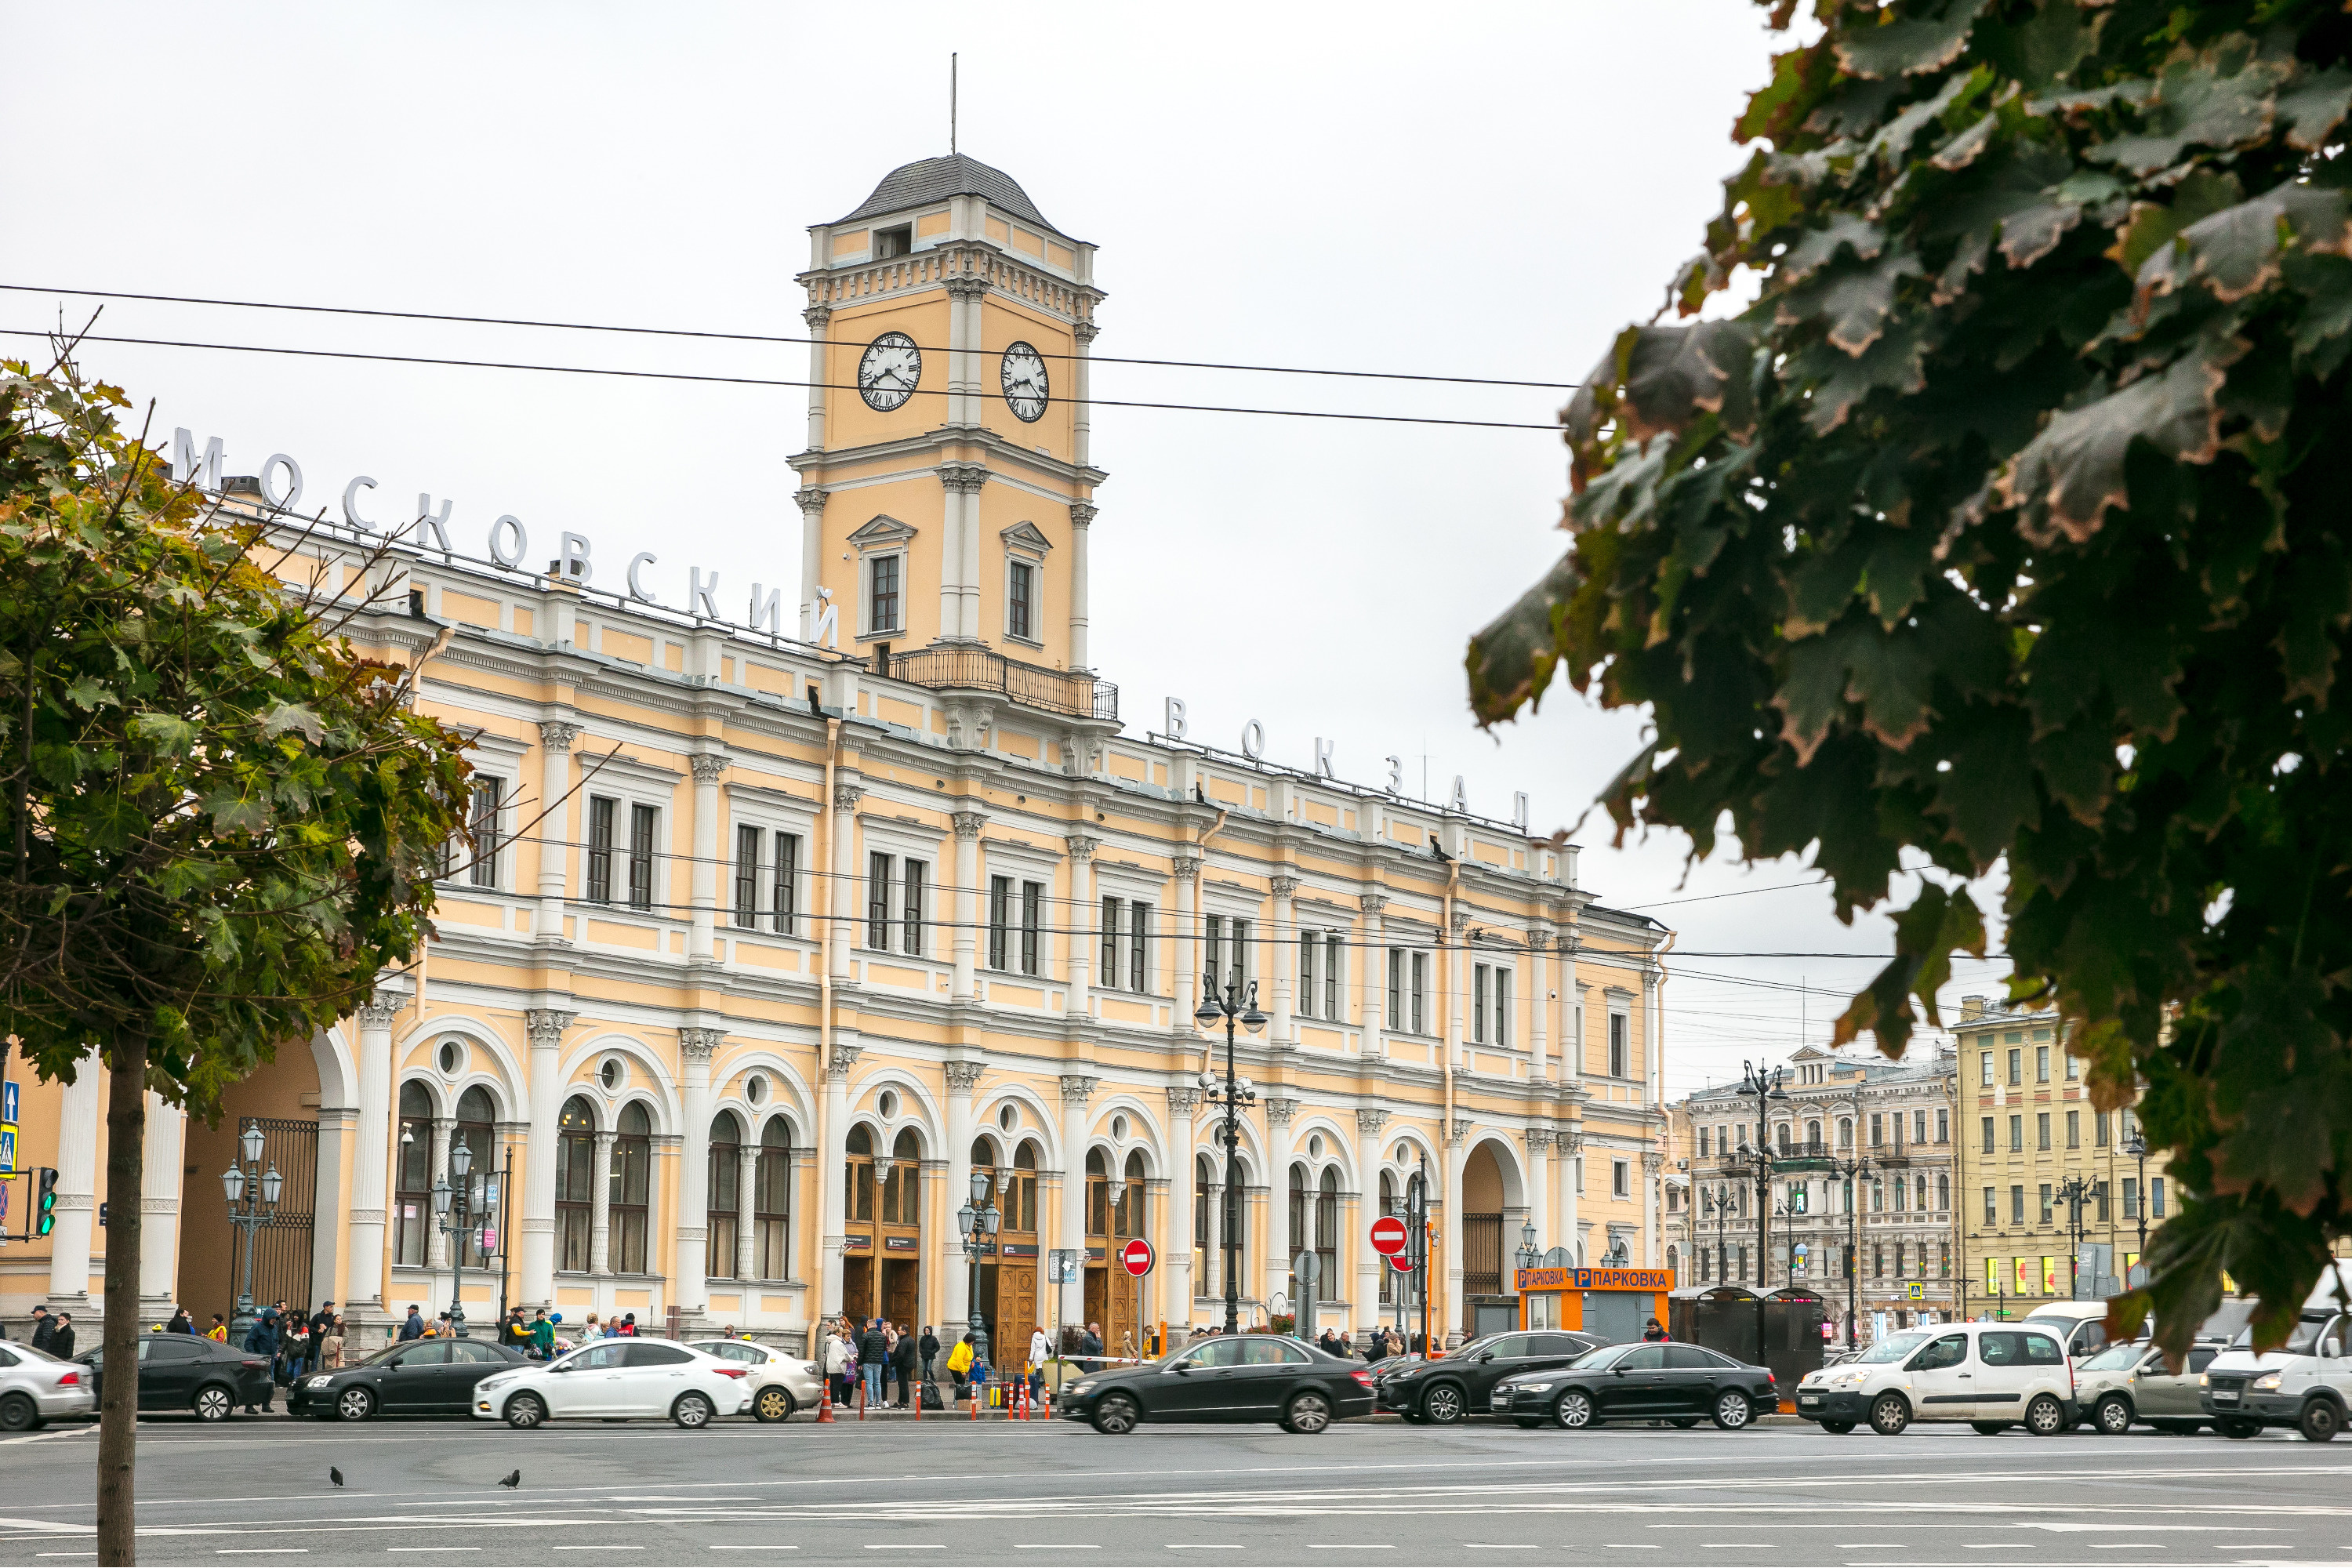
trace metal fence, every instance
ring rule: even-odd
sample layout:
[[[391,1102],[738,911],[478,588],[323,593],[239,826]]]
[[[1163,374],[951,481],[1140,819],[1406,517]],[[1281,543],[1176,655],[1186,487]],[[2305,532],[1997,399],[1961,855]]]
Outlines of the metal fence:
[[[264,1133],[262,1168],[275,1167],[283,1179],[278,1210],[253,1236],[253,1297],[262,1306],[282,1300],[292,1306],[315,1307],[308,1299],[311,1289],[316,1194],[318,1124],[310,1120],[241,1117],[238,1133],[257,1126]],[[234,1301],[244,1284],[244,1260],[240,1251],[241,1238],[235,1238],[228,1260],[228,1297]]]
[[[928,647],[876,656],[876,673],[936,689],[964,689],[996,693],[1023,705],[1076,717],[1115,721],[1118,718],[1118,687],[1084,673],[1043,668],[1010,659],[983,647]]]
[[[1467,1295],[1495,1295],[1503,1293],[1503,1237],[1504,1217],[1501,1214],[1472,1215],[1463,1217],[1464,1292]]]

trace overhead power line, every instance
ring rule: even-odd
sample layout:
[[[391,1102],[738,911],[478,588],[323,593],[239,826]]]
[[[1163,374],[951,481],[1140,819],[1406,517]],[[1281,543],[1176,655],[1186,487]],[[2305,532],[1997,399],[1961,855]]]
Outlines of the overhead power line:
[[[79,333],[71,333],[74,342],[162,347],[445,367],[478,368],[762,387],[857,391],[854,384],[815,383],[799,380],[483,360]],[[1530,423],[1426,416],[1093,398],[1061,400],[1085,406],[1217,413],[1345,421],[1559,432],[1556,423]],[[58,335],[47,330],[0,329],[0,335],[49,339]],[[911,395],[952,396],[952,390],[917,387]],[[963,395],[1006,402],[1003,394],[974,391]]]
[[[0,283],[4,290],[92,298],[474,325],[489,325],[761,343],[861,347],[855,342],[780,335],[399,310],[386,309],[318,305]],[[1574,390],[1579,384],[1500,378],[1089,354],[1038,353],[1040,358],[1112,364],[1523,388],[1553,391]],[[924,353],[959,352],[934,345],[918,345]],[[1002,350],[979,349],[967,352],[1001,355]]]

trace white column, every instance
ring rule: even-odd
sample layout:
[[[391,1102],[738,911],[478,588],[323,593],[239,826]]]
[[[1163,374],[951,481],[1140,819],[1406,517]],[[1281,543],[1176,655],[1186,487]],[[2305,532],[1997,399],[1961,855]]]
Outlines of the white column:
[[[824,546],[824,512],[828,491],[819,487],[803,487],[794,494],[802,517],[801,562],[801,637],[813,641],[816,639],[820,588],[823,584]]]
[[[809,395],[805,447],[813,452],[825,449],[825,412],[830,367],[828,363],[827,327],[832,315],[831,308],[820,305],[803,309],[803,317],[809,332]],[[814,598],[814,579],[804,579],[804,596]]]
[[[708,1197],[712,1060],[725,1033],[715,1028],[689,1027],[678,1030],[682,1073],[681,1100],[683,1120],[677,1204],[675,1221],[676,1261],[670,1298],[678,1305],[682,1318],[698,1316],[708,1302]]]
[[[850,973],[850,958],[856,934],[858,907],[863,881],[857,870],[854,813],[865,791],[860,785],[836,783],[830,836],[832,856],[831,902],[834,929],[830,945],[829,972],[837,987]]]
[[[1379,1318],[1381,1271],[1389,1267],[1384,1258],[1369,1246],[1369,1227],[1381,1213],[1380,1181],[1383,1131],[1391,1112],[1385,1110],[1360,1108],[1356,1110],[1358,1184],[1360,1193],[1355,1237],[1357,1254],[1354,1328],[1359,1332],[1373,1328]]]
[[[356,1313],[383,1310],[391,1149],[394,1115],[392,1090],[392,1028],[404,997],[379,991],[377,1000],[356,1010],[359,1104],[354,1140],[350,1252],[345,1289],[347,1310]]]
[[[858,1046],[835,1042],[827,1066],[822,1154],[819,1168],[821,1244],[821,1317],[838,1317],[843,1302],[842,1246],[845,1236],[845,1142],[848,1120],[847,1079],[862,1051]]]
[[[1099,330],[1094,322],[1080,320],[1073,324],[1072,331],[1076,347],[1073,363],[1074,431],[1073,461],[1081,468],[1090,466],[1091,406],[1090,346]]]
[[[1267,1130],[1268,1210],[1264,1233],[1265,1239],[1262,1298],[1270,1302],[1275,1290],[1295,1299],[1297,1288],[1290,1278],[1294,1239],[1289,1231],[1290,1160],[1291,1152],[1290,1125],[1299,1106],[1296,1099],[1276,1096],[1264,1100]]]
[[[594,1135],[592,1172],[592,1197],[590,1272],[598,1276],[610,1275],[610,1240],[612,1155],[618,1137],[615,1130],[599,1130]]]
[[[1549,1158],[1554,1139],[1551,1127],[1538,1124],[1528,1127],[1524,1133],[1529,1162],[1529,1176],[1527,1185],[1528,1198],[1528,1222],[1534,1225],[1538,1252],[1551,1246]],[[1516,1251],[1517,1238],[1505,1237],[1507,1257]]]
[[[723,753],[698,752],[688,758],[693,778],[693,802],[690,930],[688,945],[688,961],[709,961],[714,955],[714,929],[718,893],[720,817],[719,780],[729,763]]]
[[[147,1096],[142,1212],[140,1312],[142,1321],[153,1321],[169,1316],[175,1297],[185,1112],[152,1091]],[[205,1189],[190,1183],[188,1189],[201,1193]]]
[[[755,1205],[759,1148],[755,1141],[739,1146],[737,1246],[734,1276],[739,1282],[760,1279],[756,1231]],[[752,1303],[747,1294],[742,1310],[748,1312]]]
[[[1457,1117],[1451,1128],[1445,1130],[1443,1256],[1445,1332],[1450,1344],[1468,1338],[1464,1318],[1464,1261],[1462,1236],[1465,1210],[1462,1195],[1465,1158],[1465,1142],[1471,1125],[1469,1119]]]
[[[525,1023],[530,1047],[528,1089],[530,1132],[527,1145],[520,1236],[520,1303],[529,1309],[554,1306],[556,1169],[560,1133],[558,1122],[562,1086],[560,1060],[562,1036],[576,1015],[549,1008],[526,1011]]]
[[[1090,977],[1094,953],[1096,911],[1093,900],[1091,858],[1101,840],[1078,833],[1066,837],[1070,867],[1070,915],[1063,923],[1068,931],[1067,995],[1065,1016],[1084,1017],[1091,1015]]]
[[[77,1063],[75,1079],[61,1090],[58,1116],[55,1226],[48,1239],[51,1248],[48,1295],[52,1304],[63,1300],[79,1305],[88,1300],[95,1204],[96,1143],[104,1097],[100,1053],[95,1048]]]
[[[949,393],[943,424],[975,425],[981,423],[985,384],[982,354],[978,352],[981,341],[982,303],[990,285],[984,279],[969,275],[947,279],[945,286],[950,296],[950,337],[948,362]]]
[[[1181,1033],[1191,1030],[1201,964],[1197,914],[1197,894],[1201,860],[1198,856],[1181,849],[1172,857],[1176,903],[1174,942],[1175,971],[1173,991],[1177,1028]],[[1188,1171],[1183,1178],[1188,1184],[1192,1177]]]
[[[579,724],[561,719],[539,722],[542,773],[539,820],[530,832],[538,840],[537,897],[532,927],[534,942],[564,942],[564,923],[570,866],[575,836],[570,828],[574,816],[568,795],[571,786],[570,749],[583,729]]]
[[[1544,1082],[1549,1075],[1549,1039],[1551,1007],[1549,980],[1549,958],[1556,932],[1549,924],[1538,923],[1531,931],[1528,943],[1531,959],[1528,1013],[1530,1026],[1529,1054],[1529,1078],[1532,1082]]]
[[[980,879],[980,840],[987,818],[978,811],[958,811],[951,816],[955,835],[954,888],[952,918],[954,921],[952,1000],[970,1002],[976,996],[975,967],[982,910]],[[969,1199],[968,1190],[954,1192],[950,1213]],[[964,1140],[968,1146],[971,1133],[967,1131]],[[969,1147],[961,1152],[968,1162]]]
[[[1066,1073],[1059,1079],[1063,1101],[1062,1150],[1063,1172],[1057,1247],[1085,1255],[1086,1162],[1089,1122],[1086,1108],[1098,1083],[1095,1077]],[[1061,1320],[1065,1323],[1083,1321],[1084,1306],[1083,1266],[1076,1279],[1060,1285]]]
[[[1559,933],[1558,942],[1561,956],[1559,1052],[1562,1087],[1580,1092],[1586,1058],[1586,1045],[1581,1024],[1581,1002],[1578,974],[1578,956],[1581,940],[1573,929]]]
[[[1196,1222],[1193,1212],[1195,1168],[1193,1121],[1201,1093],[1196,1088],[1185,1084],[1168,1088],[1169,1185],[1165,1206],[1166,1237],[1160,1253],[1160,1317],[1169,1324],[1171,1342],[1192,1326],[1194,1291],[1192,1250]]]
[[[1643,1110],[1654,1116],[1657,1113],[1662,1103],[1660,1068],[1662,1032],[1659,1012],[1660,992],[1658,970],[1654,966],[1644,972],[1643,979],[1643,1012],[1642,1079],[1643,1082]]]
[[[1458,1073],[1462,1066],[1465,1020],[1465,1001],[1468,984],[1465,936],[1469,917],[1466,911],[1455,910],[1444,951],[1446,999],[1444,1026],[1446,1062]]]
[[[1360,995],[1359,1004],[1360,1053],[1367,1058],[1385,1056],[1383,1031],[1387,1022],[1384,1016],[1386,969],[1389,958],[1385,939],[1384,910],[1389,900],[1385,894],[1369,893],[1360,896],[1361,913],[1359,962]],[[1366,1201],[1376,1209],[1378,1203],[1376,1184]]]
[[[1581,1128],[1572,1124],[1555,1129],[1559,1155],[1556,1176],[1559,1197],[1558,1244],[1568,1248],[1572,1267],[1581,1262],[1577,1251],[1580,1238],[1576,1170],[1583,1142]]]
[[[453,1127],[451,1119],[435,1115],[430,1121],[426,1184],[428,1191],[435,1182],[446,1179]],[[429,1202],[420,1204],[422,1222],[427,1226],[426,1267],[436,1272],[449,1268],[449,1237],[441,1230],[438,1213],[431,1208]],[[529,1204],[526,1200],[525,1238],[528,1255]]]
[[[964,637],[976,640],[982,637],[982,490],[989,473],[983,466],[967,465],[967,481],[961,497],[963,523],[960,541],[961,553],[958,576],[961,605],[960,622]],[[1002,603],[1003,585],[1000,575],[989,591]],[[975,304],[974,316],[976,321],[980,310]],[[974,400],[976,423],[978,402]]]
[[[1657,1268],[1661,1253],[1659,1226],[1658,1184],[1664,1156],[1654,1151],[1645,1151],[1641,1155],[1643,1188],[1643,1263],[1644,1268]]]
[[[947,1098],[947,1130],[944,1247],[945,1268],[943,1321],[939,1333],[943,1344],[955,1344],[970,1319],[971,1258],[954,1219],[956,1212],[971,1202],[971,1147],[974,1138],[971,1100],[984,1067],[978,1061],[950,1060],[943,1064]]]
[[[1270,879],[1273,897],[1273,927],[1271,949],[1272,990],[1271,1020],[1267,1035],[1268,1043],[1276,1046],[1295,1043],[1297,1037],[1293,1015],[1293,990],[1298,962],[1294,899],[1301,881],[1295,876],[1278,873]],[[1286,1209],[1286,1178],[1277,1177],[1274,1184],[1282,1200],[1276,1206]]]
[[[968,464],[942,464],[937,473],[943,489],[940,578],[939,639],[961,640],[967,634],[962,623],[963,606],[961,587],[964,479]],[[951,394],[949,402],[951,407],[961,400]]]
[[[1069,599],[1070,604],[1068,668],[1076,671],[1089,668],[1089,640],[1088,574],[1090,524],[1097,514],[1097,509],[1089,503],[1075,502],[1069,508],[1072,521]],[[1084,408],[1081,405],[1078,416],[1084,417]]]

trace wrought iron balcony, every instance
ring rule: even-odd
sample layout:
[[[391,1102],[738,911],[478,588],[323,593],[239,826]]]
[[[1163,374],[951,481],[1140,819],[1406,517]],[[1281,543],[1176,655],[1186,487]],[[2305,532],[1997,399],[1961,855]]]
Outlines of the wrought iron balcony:
[[[1047,668],[1014,660],[982,647],[950,646],[875,653],[875,673],[940,691],[971,691],[999,697],[1020,705],[1081,719],[1118,722],[1118,687],[1083,672]]]

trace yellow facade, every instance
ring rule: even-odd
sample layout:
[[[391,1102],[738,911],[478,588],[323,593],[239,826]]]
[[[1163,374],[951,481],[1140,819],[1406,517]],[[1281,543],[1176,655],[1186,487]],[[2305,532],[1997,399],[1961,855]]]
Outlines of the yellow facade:
[[[1227,1176],[1199,1079],[1224,1052],[1192,1019],[1204,967],[1254,980],[1268,1023],[1234,1052],[1258,1092],[1242,1118],[1234,1186],[1244,1317],[1256,1321],[1296,1300],[1295,1254],[1323,1253],[1321,1321],[1363,1330],[1399,1300],[1364,1230],[1424,1167],[1439,1199],[1439,1320],[1457,1336],[1516,1308],[1506,1269],[1524,1224],[1583,1260],[1624,1241],[1635,1265],[1661,1265],[1659,925],[1601,905],[1576,882],[1576,855],[1514,826],[1204,749],[1133,738],[1085,660],[1085,532],[1094,512],[1081,360],[1050,359],[1053,397],[1033,424],[995,396],[949,398],[950,378],[1022,340],[1046,354],[1082,354],[1093,333],[1092,247],[1052,231],[1003,176],[960,159],[909,166],[925,198],[814,230],[812,442],[801,454],[805,607],[838,606],[838,637],[802,640],[567,579],[402,545],[371,567],[383,608],[354,624],[359,642],[423,668],[419,700],[472,735],[483,827],[454,858],[428,954],[363,1008],[233,1091],[218,1129],[153,1116],[142,1300],[226,1312],[243,1270],[217,1181],[244,1119],[261,1118],[273,1163],[289,1167],[289,1219],[257,1258],[257,1294],[312,1307],[331,1299],[377,1334],[408,1304],[446,1305],[460,1265],[469,1316],[507,1304],[753,1331],[791,1342],[835,1312],[960,1325],[975,1307],[993,1335],[1095,1319],[1112,1342],[1221,1320]],[[69,1219],[49,1241],[0,1249],[0,1309],[95,1295],[105,1239],[85,1211],[104,1199],[95,1077],[86,1087],[26,1086],[19,1163],[58,1166]],[[509,1176],[481,1259],[432,1225],[430,1188],[458,1142]],[[865,346],[892,330],[923,347],[922,395],[877,412],[854,389]],[[861,562],[896,551],[906,619],[887,637],[860,635]],[[976,1270],[955,1223],[979,1171],[1004,1226]],[[333,572],[364,566],[382,539],[331,528],[306,548]],[[1037,565],[1028,638],[1007,629],[1006,567]],[[1150,1239],[1160,1262],[1139,1289],[1113,1261],[1127,1237]],[[1046,1265],[1056,1248],[1081,1259],[1059,1288]],[[875,255],[902,227],[911,252]]]

